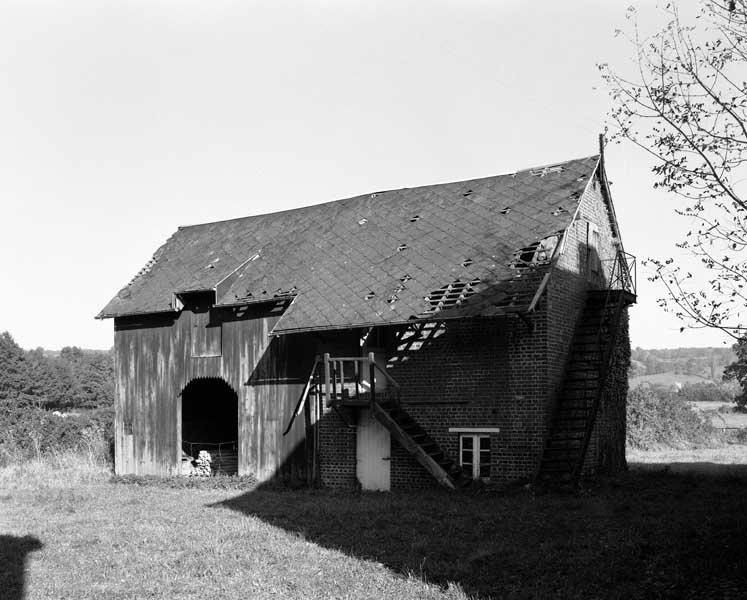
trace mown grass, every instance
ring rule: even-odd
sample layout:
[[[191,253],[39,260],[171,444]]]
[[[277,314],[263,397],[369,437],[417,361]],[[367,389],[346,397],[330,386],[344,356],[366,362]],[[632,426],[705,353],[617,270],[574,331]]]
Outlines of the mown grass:
[[[138,481],[141,485],[115,484],[103,481],[46,487],[11,486],[0,493],[0,565],[0,587],[11,600],[18,598],[24,581],[28,598],[452,598],[658,598],[737,597],[747,586],[747,516],[745,512],[746,483],[735,480],[632,473],[578,492],[543,492],[528,487],[499,492],[396,494],[344,494],[318,490],[228,489],[171,488],[169,482]]]

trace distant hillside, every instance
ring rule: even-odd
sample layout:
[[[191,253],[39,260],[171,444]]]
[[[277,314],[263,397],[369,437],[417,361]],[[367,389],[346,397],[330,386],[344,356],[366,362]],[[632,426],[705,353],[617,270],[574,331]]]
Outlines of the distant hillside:
[[[645,349],[638,347],[632,350],[630,375],[631,381],[662,374],[663,378],[671,383],[678,381],[682,383],[709,380],[719,383],[722,379],[723,371],[725,367],[736,360],[736,356],[731,347],[720,347],[661,349]]]

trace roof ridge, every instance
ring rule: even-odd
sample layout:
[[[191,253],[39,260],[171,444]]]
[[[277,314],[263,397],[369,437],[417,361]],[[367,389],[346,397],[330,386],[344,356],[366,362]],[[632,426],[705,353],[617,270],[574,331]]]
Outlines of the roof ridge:
[[[588,160],[599,161],[600,153],[584,156],[557,162],[553,162],[542,165],[537,165],[513,171],[472,178],[449,181],[445,181],[421,185],[380,190],[356,195],[288,209],[220,220],[178,226],[177,231],[193,228],[245,220],[270,215],[278,215],[305,210],[312,207],[316,207],[358,199],[363,197],[405,190],[413,190],[443,185],[451,185],[459,183],[477,182],[483,180],[514,175],[557,166],[562,166],[570,163]]]

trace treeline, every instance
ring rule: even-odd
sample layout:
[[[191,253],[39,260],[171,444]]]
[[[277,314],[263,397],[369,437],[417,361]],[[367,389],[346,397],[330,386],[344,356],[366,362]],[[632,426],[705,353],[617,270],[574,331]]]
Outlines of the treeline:
[[[23,350],[7,331],[0,335],[0,403],[11,403],[17,406],[30,406],[47,410],[67,411],[99,409],[113,406],[113,361],[111,352],[98,352],[84,351],[76,347],[67,347],[58,353],[49,353],[40,348],[30,351]]]
[[[721,381],[725,368],[736,360],[736,355],[732,347],[685,348],[667,349],[644,349],[636,346],[631,355],[631,377],[664,373],[670,373],[698,376],[717,382]]]
[[[52,354],[40,349],[24,351],[7,331],[0,335],[0,466],[49,453],[86,450],[90,453],[92,447],[103,459],[110,459],[113,423],[113,360],[110,352],[92,352],[73,347],[64,348],[61,352]]]

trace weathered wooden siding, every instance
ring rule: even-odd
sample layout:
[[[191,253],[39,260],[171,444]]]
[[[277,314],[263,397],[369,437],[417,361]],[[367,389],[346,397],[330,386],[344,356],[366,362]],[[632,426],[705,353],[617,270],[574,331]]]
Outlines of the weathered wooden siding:
[[[217,311],[216,316],[221,322],[222,336],[221,355],[213,357],[192,357],[193,322],[189,310],[177,314],[115,319],[115,469],[118,474],[168,475],[177,473],[181,458],[181,392],[192,379],[200,377],[219,377],[226,381],[238,395],[239,415],[239,475],[255,474],[262,482],[276,475],[302,478],[305,462],[304,451],[305,427],[303,419],[298,419],[286,437],[282,433],[301,393],[314,356],[314,347],[310,337],[293,336],[293,340],[270,340],[269,333],[279,316],[254,310],[234,311],[229,310]]]

